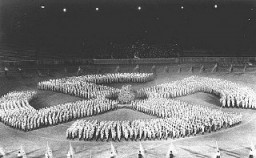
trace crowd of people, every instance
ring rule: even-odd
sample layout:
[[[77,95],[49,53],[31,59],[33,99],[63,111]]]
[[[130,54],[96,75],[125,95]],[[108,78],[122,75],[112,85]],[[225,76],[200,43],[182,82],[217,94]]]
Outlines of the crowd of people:
[[[149,74],[143,73],[142,74],[136,73],[123,73],[119,74],[93,75],[66,78],[60,79],[53,79],[48,81],[38,82],[38,89],[57,91],[85,98],[90,100],[79,101],[71,103],[66,103],[51,107],[38,110],[29,105],[29,102],[36,93],[35,91],[29,91],[11,92],[5,95],[0,98],[0,120],[6,124],[12,127],[26,131],[36,129],[42,127],[53,125],[72,120],[72,119],[95,115],[103,112],[116,109],[117,101],[107,99],[106,97],[114,92],[118,91],[118,89],[113,88],[106,86],[95,84],[98,83],[129,82],[146,82],[152,79],[153,74]]]
[[[27,109],[29,109],[33,108],[29,105],[29,102],[36,93],[36,91],[20,91],[22,92],[17,91],[13,91],[13,92],[8,93],[1,97],[0,100],[0,112],[1,110],[5,111],[14,110]]]
[[[150,96],[169,98],[173,98],[191,94],[198,92],[204,92],[213,94],[220,97],[220,102],[223,108],[224,107],[228,107],[249,108],[256,108],[256,94],[254,90],[252,88],[245,86],[229,81],[221,79],[211,78],[207,77],[191,76],[192,77],[185,78],[182,80],[161,84],[153,87],[145,88],[144,88],[139,91],[143,91],[145,92]]]
[[[203,92],[212,93],[219,96],[223,107],[233,107],[254,108],[256,99],[255,92],[250,88],[229,81],[205,77],[192,76],[182,80],[166,83],[151,87],[143,88],[136,92],[140,95],[147,95],[146,99],[138,100],[129,100],[132,102],[126,107],[158,117],[157,119],[126,121],[89,121],[81,120],[74,123],[67,131],[67,138],[94,139],[99,139],[103,140],[108,139],[118,140],[123,139],[159,139],[171,137],[172,138],[183,137],[211,131],[219,130],[220,128],[232,126],[240,122],[242,118],[241,114],[231,113],[227,113],[197,105],[192,105],[187,103],[171,99],[173,98],[198,92]],[[71,94],[89,99],[81,101],[62,104],[37,110],[30,106],[29,102],[36,93],[35,91],[16,91],[8,93],[0,98],[0,121],[12,127],[26,131],[58,124],[76,119],[99,114],[105,112],[119,108],[117,100],[108,99],[107,95],[115,94],[119,89],[109,87],[97,84],[107,83],[126,82],[146,82],[152,80],[153,74],[139,73],[116,73],[118,74],[92,75],[54,79],[48,81],[38,82],[38,88],[40,89],[56,91]]]
[[[70,128],[68,128],[66,134],[67,138],[72,139],[77,138],[81,140],[112,140],[114,141],[123,139],[128,140],[149,140],[173,138],[185,137],[202,133],[214,131],[224,128],[230,127],[235,125],[241,122],[242,118],[242,114],[232,113],[227,113],[220,110],[215,110],[205,107],[197,105],[193,105],[183,102],[170,99],[160,98],[151,98],[147,100],[136,100],[131,103],[130,108],[151,115],[157,116],[157,119],[141,119],[130,121],[131,120],[123,121],[99,121],[79,120],[72,124]]]
[[[154,79],[154,77],[153,73],[115,73],[113,74],[103,74],[88,75],[76,77],[71,77],[59,79],[52,79],[47,81],[43,81],[38,83],[38,89],[44,90],[48,90],[60,92],[76,96],[88,99],[99,97],[100,97],[117,93],[119,90],[112,87],[102,85],[98,85],[98,84],[109,83],[128,83],[132,82],[137,83],[141,83],[150,81]]]
[[[73,102],[69,103],[61,104],[47,108],[44,108],[37,110],[33,108],[29,109],[22,109],[15,111],[5,111],[5,113],[4,114],[0,116],[0,120],[7,125],[25,131],[33,130],[39,128],[58,124],[62,123],[76,119],[95,115],[111,110],[115,110],[117,107],[117,102],[112,100],[104,99],[92,99],[90,100],[85,100]]]
[[[154,74],[152,73],[108,73],[106,74],[101,74],[87,75],[81,78],[83,78],[88,82],[92,82],[98,84],[107,83],[132,83],[130,82],[139,83],[144,83],[150,81],[154,79]]]
[[[93,58],[99,59],[97,58],[103,59],[107,59],[111,58],[115,59],[136,58],[166,58],[177,57],[183,52],[182,50],[182,46],[175,41],[167,41],[169,42],[159,44],[150,42],[145,40],[137,40],[137,41],[125,43],[112,42],[109,44],[101,46],[101,48],[106,47],[105,49],[101,49],[94,54],[98,54]]]
[[[117,90],[114,88],[101,85],[95,85],[97,84],[84,81],[86,82],[81,81],[81,78],[65,78],[61,79],[55,79],[47,81],[39,82],[38,85],[38,89],[43,90],[49,90],[63,93],[80,97],[87,99],[90,99],[98,97],[111,91],[115,92]]]
[[[190,94],[198,92],[205,92],[214,94],[220,97],[220,101],[223,107],[233,107],[254,108],[255,104],[255,93],[252,89],[229,81],[205,77],[192,76],[179,81],[176,81],[142,89],[138,92],[143,92],[147,94],[149,99],[147,100],[136,100],[132,102],[130,108],[152,115],[159,117],[159,119],[126,121],[108,121],[98,122],[97,120],[92,122],[84,120],[76,121],[67,131],[67,138],[73,139],[76,138],[88,140],[93,139],[107,140],[112,139],[112,140],[131,139],[148,139],[165,138],[169,137],[173,138],[177,137],[181,137],[219,130],[219,129],[232,126],[241,122],[242,118],[242,114],[230,113],[225,113],[220,110],[215,110],[200,106],[191,105],[187,103],[170,99],[176,97]],[[242,103],[238,101],[242,99]],[[92,133],[89,135],[85,133]]]

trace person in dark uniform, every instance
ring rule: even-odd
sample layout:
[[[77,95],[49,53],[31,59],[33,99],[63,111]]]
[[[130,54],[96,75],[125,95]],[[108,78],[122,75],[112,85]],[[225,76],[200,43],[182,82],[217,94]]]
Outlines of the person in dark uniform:
[[[173,151],[170,151],[169,156],[169,158],[174,158],[174,156],[172,152]]]
[[[110,157],[111,158],[116,158],[116,156],[112,153],[114,152],[111,152]]]
[[[22,153],[21,155],[21,151],[18,151],[17,156],[17,158],[23,158]]]
[[[216,158],[220,158],[220,151],[218,149],[216,156]]]
[[[249,158],[254,158],[252,149],[250,149],[249,156]]]
[[[143,156],[141,152],[142,151],[139,151],[138,156],[138,158],[143,158]]]

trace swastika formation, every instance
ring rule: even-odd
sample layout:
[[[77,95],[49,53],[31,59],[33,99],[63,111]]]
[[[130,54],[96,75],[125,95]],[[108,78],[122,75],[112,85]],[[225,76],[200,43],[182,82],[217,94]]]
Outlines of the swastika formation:
[[[224,112],[220,109],[213,109],[200,105],[196,105],[175,99],[174,98],[199,92],[212,93],[220,98],[221,107],[247,108],[255,108],[256,104],[256,94],[252,89],[226,80],[205,77],[193,76],[172,82],[144,88],[134,91],[130,85],[124,86],[120,89],[102,85],[109,83],[145,83],[153,80],[155,76],[151,73],[114,73],[112,74],[106,74],[88,75],[76,77],[70,77],[39,82],[38,89],[59,92],[83,98],[85,99],[81,101],[71,102],[37,110],[30,105],[29,102],[37,92],[35,91],[16,91],[8,93],[0,98],[0,121],[9,126],[25,131],[33,130],[39,128],[59,124],[76,119],[85,118],[84,120],[77,120],[66,130],[66,136],[68,139],[91,140],[148,140],[186,137],[193,135],[203,134],[206,132],[216,131],[225,128],[231,127],[241,122],[242,118],[242,114]],[[100,114],[119,109],[120,108],[127,108],[158,117],[155,119],[140,119],[121,121],[109,121],[87,120],[86,117]]]

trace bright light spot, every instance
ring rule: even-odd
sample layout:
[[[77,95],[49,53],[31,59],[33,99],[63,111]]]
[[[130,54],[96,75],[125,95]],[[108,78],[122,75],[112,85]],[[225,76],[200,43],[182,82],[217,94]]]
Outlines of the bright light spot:
[[[250,17],[248,20],[249,21],[251,21]]]
[[[215,3],[214,8],[218,8],[218,5],[216,4]]]
[[[184,6],[181,6],[182,11],[184,8]]]
[[[65,8],[63,8],[63,12],[67,12],[67,9]]]
[[[251,8],[251,12],[252,11],[255,9]]]
[[[139,7],[136,9],[141,10],[142,9],[141,6],[137,6]]]
[[[40,6],[42,10],[43,9],[46,7],[43,5]]]
[[[94,9],[97,11],[99,11],[99,8],[97,7]]]

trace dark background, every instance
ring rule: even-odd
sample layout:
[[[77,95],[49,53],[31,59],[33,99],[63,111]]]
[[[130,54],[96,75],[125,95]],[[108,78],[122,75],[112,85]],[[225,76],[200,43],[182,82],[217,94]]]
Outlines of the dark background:
[[[178,44],[179,50],[209,50],[217,52],[225,52],[225,56],[239,56],[244,54],[249,55],[255,55],[256,45],[256,2],[252,1],[246,1],[224,0],[220,1],[208,0],[149,0],[145,1],[139,0],[61,0],[0,0],[0,45],[15,45],[15,47],[27,47],[35,49],[36,52],[50,52],[59,55],[81,54],[86,57],[94,57],[96,52],[103,52],[108,53],[112,52],[115,46],[131,45],[139,41],[148,45],[172,45]],[[63,8],[67,8],[67,12],[63,12]],[[213,8],[216,3],[218,8]],[[141,6],[141,10],[138,10],[138,6]],[[185,9],[180,9],[182,5]],[[40,7],[45,6],[44,10]],[[99,11],[94,10],[98,7]]]

